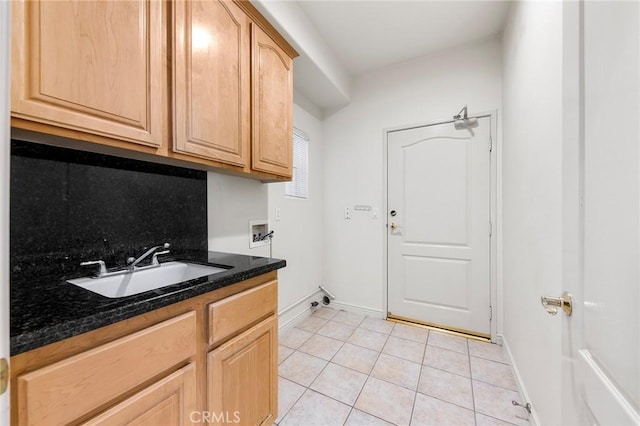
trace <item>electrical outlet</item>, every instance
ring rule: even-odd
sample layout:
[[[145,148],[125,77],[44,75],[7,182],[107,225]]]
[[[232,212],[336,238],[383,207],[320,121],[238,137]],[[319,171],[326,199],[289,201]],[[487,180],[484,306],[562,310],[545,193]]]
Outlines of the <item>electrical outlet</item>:
[[[348,206],[344,211],[344,218],[347,219],[351,219],[351,210]]]

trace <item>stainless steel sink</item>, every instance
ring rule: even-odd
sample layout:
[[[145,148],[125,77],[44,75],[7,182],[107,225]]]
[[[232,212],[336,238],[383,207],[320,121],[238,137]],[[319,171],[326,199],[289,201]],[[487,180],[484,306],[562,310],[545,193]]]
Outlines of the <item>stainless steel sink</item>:
[[[102,277],[86,277],[69,280],[67,282],[110,298],[118,298],[132,295],[168,286],[189,280],[222,272],[226,270],[222,268],[175,261],[163,263],[160,266],[131,272],[127,271],[119,274]]]

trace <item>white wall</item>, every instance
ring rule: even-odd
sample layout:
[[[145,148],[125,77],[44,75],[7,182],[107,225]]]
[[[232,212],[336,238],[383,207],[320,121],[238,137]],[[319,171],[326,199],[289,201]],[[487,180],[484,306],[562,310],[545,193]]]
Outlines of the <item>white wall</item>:
[[[294,60],[294,88],[322,109],[343,106],[349,102],[350,92],[350,76],[328,46],[297,2],[289,1],[275,1],[255,0],[251,3],[263,14],[296,49],[300,56]]]
[[[540,295],[557,296],[561,295],[562,265],[562,120],[563,116],[562,79],[562,2],[548,2],[526,1],[513,4],[503,39],[503,141],[502,145],[503,171],[503,235],[504,337],[509,347],[527,395],[537,414],[539,424],[560,424],[560,375],[561,321],[547,314],[540,305]]]
[[[471,113],[499,109],[501,102],[501,47],[499,39],[491,39],[420,58],[372,72],[359,77],[352,87],[352,103],[326,118],[323,126],[325,173],[325,209],[324,280],[328,289],[335,293],[339,302],[381,313],[385,311],[383,295],[386,288],[383,260],[386,212],[382,211],[383,203],[383,129],[413,123],[425,123],[451,117],[467,103]],[[370,213],[354,212],[352,220],[345,220],[343,215],[344,207],[352,207],[357,204],[365,204],[380,208],[380,219],[372,219]]]
[[[322,152],[323,148],[322,123],[299,105],[294,105],[294,126],[306,133],[310,140],[309,145],[309,199],[298,199],[285,196],[285,183],[268,184],[269,217],[272,228],[275,232],[273,242],[273,256],[287,259],[287,267],[279,271],[279,310],[285,309],[293,303],[314,291],[322,284],[322,248],[325,241],[323,230],[323,209],[324,203],[323,180],[323,163]],[[275,221],[275,208],[280,208],[281,221]],[[298,312],[302,312],[310,305],[302,304]]]
[[[208,222],[209,250],[214,250],[260,256],[269,256],[268,246],[249,249],[248,222],[253,219],[269,219],[270,228],[275,231],[273,241],[273,257],[285,259],[288,267],[279,270],[279,311],[288,308],[291,304],[312,292],[322,283],[323,207],[323,151],[321,123],[315,116],[294,103],[294,126],[305,132],[310,137],[309,164],[309,198],[305,200],[289,198],[284,195],[284,183],[275,183],[265,184],[255,180],[208,172]],[[275,208],[281,208],[281,221],[275,221]],[[299,313],[309,306],[301,303]]]
[[[269,256],[268,245],[249,249],[249,221],[257,219],[268,219],[268,186],[256,180],[209,172],[207,181],[208,199],[208,224],[209,250],[260,256]]]

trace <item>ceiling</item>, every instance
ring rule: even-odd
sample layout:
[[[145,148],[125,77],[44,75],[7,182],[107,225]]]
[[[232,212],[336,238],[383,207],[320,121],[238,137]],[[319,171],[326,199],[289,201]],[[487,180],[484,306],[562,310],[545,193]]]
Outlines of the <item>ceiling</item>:
[[[441,1],[363,1],[347,0],[337,1],[299,0],[298,4],[349,74],[355,76],[372,70],[444,49],[490,37],[501,33],[505,23],[509,7],[509,2],[492,0],[460,1],[455,0]]]

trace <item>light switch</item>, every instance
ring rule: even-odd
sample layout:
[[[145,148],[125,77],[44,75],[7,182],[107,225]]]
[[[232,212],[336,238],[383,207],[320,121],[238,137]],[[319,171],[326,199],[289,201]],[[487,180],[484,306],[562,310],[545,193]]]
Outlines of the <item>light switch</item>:
[[[280,221],[281,219],[281,208],[275,208],[275,219],[276,221]]]
[[[374,219],[378,219],[379,217],[379,212],[378,208],[373,208],[372,211],[372,218]]]

